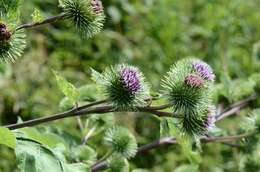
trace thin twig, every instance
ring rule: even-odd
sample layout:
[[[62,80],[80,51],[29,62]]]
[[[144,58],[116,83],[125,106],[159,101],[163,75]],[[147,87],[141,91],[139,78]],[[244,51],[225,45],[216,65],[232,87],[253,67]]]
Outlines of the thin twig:
[[[59,14],[60,15],[50,17],[40,22],[32,23],[24,24],[20,26],[19,26],[14,30],[17,31],[23,29],[28,29],[33,28],[47,24],[50,24],[64,19],[68,16],[64,13],[63,13]]]
[[[256,99],[257,98],[257,94],[254,94],[249,97],[243,100],[233,104],[224,110],[219,114],[216,117],[216,121],[222,120],[223,119],[229,116],[234,114],[240,110],[240,109],[244,107],[251,101]]]

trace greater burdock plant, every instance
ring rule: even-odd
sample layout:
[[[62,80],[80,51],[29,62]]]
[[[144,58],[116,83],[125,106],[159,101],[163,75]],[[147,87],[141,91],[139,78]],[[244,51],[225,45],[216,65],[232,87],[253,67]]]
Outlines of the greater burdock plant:
[[[216,126],[217,122],[236,113],[250,102],[257,99],[258,95],[257,91],[250,96],[224,109],[220,108],[213,99],[218,87],[214,84],[215,74],[209,64],[197,58],[185,58],[174,63],[167,74],[162,78],[161,91],[150,94],[150,85],[138,67],[126,64],[118,64],[107,68],[100,73],[92,69],[92,79],[96,82],[78,88],[61,76],[58,72],[53,70],[59,88],[64,95],[59,105],[62,112],[40,118],[8,125],[0,128],[0,143],[15,150],[18,166],[23,172],[30,172],[34,171],[41,172],[64,172],[73,171],[77,172],[96,171],[107,169],[112,172],[125,172],[130,171],[129,160],[139,154],[162,145],[177,144],[181,146],[182,153],[186,156],[191,163],[201,163],[200,151],[201,143],[218,142],[223,143],[244,140],[243,144],[239,142],[238,147],[247,146],[241,152],[243,153],[241,169],[251,168],[250,164],[255,165],[256,159],[248,157],[248,154],[259,148],[260,130],[259,109],[254,110],[251,115],[243,120],[245,124],[238,127],[238,135],[227,135],[228,131],[222,132]],[[0,13],[0,59],[6,62],[10,61],[14,62],[17,57],[21,56],[25,46],[25,40],[24,29],[32,28],[46,24],[68,19],[80,33],[83,38],[90,38],[101,31],[104,21],[104,9],[100,0],[59,0],[63,12],[56,16],[38,20],[28,24],[19,25],[19,19],[15,13],[18,9],[18,2],[4,0],[4,14]],[[154,115],[160,122],[160,131],[151,131],[160,134],[160,137],[152,142],[138,147],[137,138],[125,127],[119,126],[114,119],[117,113],[124,113],[126,116],[129,112]],[[70,117],[77,117],[77,123],[76,131],[82,138],[75,138],[67,132],[54,127],[43,127],[33,128],[33,126]],[[254,79],[252,86],[252,90],[259,90],[259,83]],[[254,53],[257,57],[258,46],[254,47]],[[102,140],[95,140],[97,135],[101,136]],[[226,76],[226,83],[232,83]],[[105,149],[100,150],[101,144]],[[257,73],[252,78],[257,78]],[[17,22],[13,22],[14,16]],[[73,127],[70,122],[69,127]],[[149,126],[144,126],[149,130]]]

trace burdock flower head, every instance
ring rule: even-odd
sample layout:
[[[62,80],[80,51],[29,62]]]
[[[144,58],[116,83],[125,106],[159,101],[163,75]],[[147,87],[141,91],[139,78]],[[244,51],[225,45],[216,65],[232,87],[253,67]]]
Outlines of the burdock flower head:
[[[63,11],[66,16],[66,18],[70,19],[76,28],[81,34],[83,38],[89,38],[100,32],[103,27],[104,22],[105,18],[102,2],[99,0],[64,0],[61,4],[62,9],[63,7]]]
[[[113,152],[120,154],[124,157],[126,158],[130,158],[135,156],[137,151],[137,143],[135,138],[133,134],[126,128],[118,126],[116,126],[107,130],[105,134],[105,138],[104,138],[107,145],[108,145],[112,148]]]
[[[212,82],[203,78],[212,78],[213,74],[211,68],[205,63],[197,59],[193,59],[187,58],[189,59],[184,59],[179,61],[173,65],[163,81],[163,93],[173,105],[173,108],[175,112],[179,113],[192,115],[196,115],[197,111],[206,105],[211,103],[211,93],[212,89],[211,88]],[[198,63],[199,61],[200,65]]]
[[[203,78],[207,80],[212,81],[214,80],[215,76],[213,73],[213,71],[211,67],[206,63],[200,60],[194,60],[192,63],[192,65],[195,71]]]
[[[20,57],[23,52],[23,51],[25,48],[25,36],[23,32],[24,31],[18,30],[20,31],[13,31],[14,28],[12,28],[8,27],[5,23],[1,22],[0,23],[0,60],[6,62],[12,61],[13,62],[19,57]],[[1,14],[0,16],[0,21],[4,20],[4,18],[1,18]]]
[[[104,91],[105,92],[107,97],[112,104],[113,104],[116,109],[121,110],[133,109],[136,106],[141,106],[145,105],[146,101],[145,100],[150,97],[149,96],[149,87],[139,69],[135,67],[123,64],[121,65],[117,65],[109,68],[105,70],[106,71],[102,74],[97,73],[99,72],[93,71],[93,78],[98,82],[103,85]]]

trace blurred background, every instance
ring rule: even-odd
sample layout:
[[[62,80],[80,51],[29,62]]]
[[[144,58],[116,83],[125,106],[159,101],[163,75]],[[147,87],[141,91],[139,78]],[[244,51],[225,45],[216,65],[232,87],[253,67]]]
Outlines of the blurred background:
[[[100,71],[111,64],[126,63],[138,66],[151,83],[153,91],[160,91],[160,82],[163,76],[174,62],[185,57],[194,56],[204,60],[210,64],[216,73],[216,89],[215,103],[229,104],[248,96],[254,91],[255,83],[250,80],[252,76],[256,77],[260,70],[260,51],[253,48],[260,39],[260,0],[254,0],[167,0],[102,0],[107,17],[104,30],[93,38],[88,40],[82,40],[77,32],[72,28],[68,22],[60,22],[32,30],[27,30],[27,48],[25,54],[13,64],[0,64],[0,125],[16,123],[18,119],[27,120],[54,113],[59,111],[59,102],[63,95],[58,89],[51,69],[55,69],[75,85],[79,87],[86,84],[91,84],[90,75],[90,67]],[[177,146],[166,146],[136,157],[131,163],[132,168],[141,168],[154,172],[163,172],[180,171],[189,164]],[[239,151],[221,144],[214,143],[203,146],[203,162],[200,167],[200,172],[231,172],[239,171],[240,166]],[[140,144],[144,144],[159,137],[159,122],[149,115],[129,114],[116,114],[116,122],[126,126],[134,132]],[[58,6],[58,0],[25,0],[22,5],[22,24],[32,21],[31,15],[35,8],[39,9],[44,17],[60,14],[61,10]],[[14,153],[7,148],[0,146],[0,172],[17,172]],[[77,135],[77,127],[74,119],[53,123],[47,125],[55,125],[68,132]],[[219,123],[218,127],[228,128],[230,133],[235,132],[237,128],[235,123],[230,123],[232,119]],[[252,109],[248,108],[240,113],[246,113]],[[248,172],[255,170],[260,170],[253,166]],[[259,102],[255,106],[259,106]]]

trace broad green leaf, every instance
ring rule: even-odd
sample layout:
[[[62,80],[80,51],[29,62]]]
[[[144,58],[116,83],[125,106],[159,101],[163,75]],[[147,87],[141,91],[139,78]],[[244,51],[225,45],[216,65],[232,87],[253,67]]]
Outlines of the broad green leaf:
[[[104,81],[104,76],[102,74],[91,68],[92,76],[91,75],[92,80],[96,82],[98,84],[102,84],[106,81]]]
[[[32,16],[32,19],[34,23],[41,22],[44,18],[41,13],[40,10],[36,9],[34,9],[34,11],[31,16]]]
[[[89,169],[87,165],[79,163],[75,164],[70,164],[66,162],[65,158],[61,158],[60,156],[57,156],[56,149],[52,149],[38,142],[31,139],[30,139],[19,137],[17,142],[17,146],[15,150],[18,166],[21,171],[22,172],[47,172],[45,171],[52,172],[89,172],[90,169]]]
[[[76,103],[78,100],[79,96],[79,92],[75,86],[69,82],[64,78],[57,73],[59,72],[53,71],[54,74],[56,78],[57,83],[59,88],[63,93],[66,97],[67,97],[74,103]]]
[[[22,172],[47,172],[45,171],[52,172],[64,172],[63,167],[60,161],[51,150],[38,143],[28,139],[24,140],[18,139],[17,142],[17,146],[15,150],[18,166],[21,171]]]
[[[16,145],[16,141],[15,134],[7,128],[0,127],[0,144],[2,144],[14,149],[15,149]]]
[[[44,132],[40,132],[35,128],[22,128],[24,129],[19,129],[18,132],[23,134],[22,137],[24,138],[28,138],[38,142],[44,145],[49,147],[50,148],[55,148],[61,144],[63,144],[67,150],[67,146],[65,141],[59,136],[55,134],[51,133]]]

